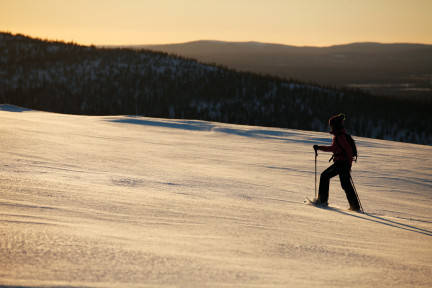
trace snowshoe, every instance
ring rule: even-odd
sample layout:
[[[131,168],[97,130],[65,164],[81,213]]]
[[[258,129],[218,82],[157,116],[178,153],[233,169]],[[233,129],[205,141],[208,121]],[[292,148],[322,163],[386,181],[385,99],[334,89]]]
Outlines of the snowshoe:
[[[316,206],[324,207],[328,207],[328,202],[322,202],[317,198],[312,199],[314,200],[310,200],[309,198],[305,198],[307,199],[306,203],[309,203]]]

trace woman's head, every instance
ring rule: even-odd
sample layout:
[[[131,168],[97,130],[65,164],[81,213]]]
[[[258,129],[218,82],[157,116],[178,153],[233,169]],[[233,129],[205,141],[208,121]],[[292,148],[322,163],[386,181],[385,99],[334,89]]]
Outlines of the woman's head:
[[[343,129],[343,123],[345,119],[345,115],[343,114],[338,114],[340,115],[333,116],[329,121],[329,125],[332,129],[332,131],[337,131]]]

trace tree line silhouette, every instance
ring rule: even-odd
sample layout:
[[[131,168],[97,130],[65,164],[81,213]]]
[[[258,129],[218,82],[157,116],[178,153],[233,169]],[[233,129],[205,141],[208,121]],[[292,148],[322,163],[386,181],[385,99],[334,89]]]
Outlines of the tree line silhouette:
[[[163,53],[143,50],[98,48],[94,46],[83,46],[73,43],[37,39],[9,33],[0,33],[0,102],[46,111],[73,114],[98,115],[138,115],[152,117],[196,119],[239,124],[267,126],[317,131],[328,131],[327,120],[330,116],[343,112],[348,116],[347,125],[352,135],[432,145],[432,132],[431,101],[418,101],[375,96],[361,90],[349,89],[339,89],[270,76],[240,72],[217,65],[205,65],[193,60]]]

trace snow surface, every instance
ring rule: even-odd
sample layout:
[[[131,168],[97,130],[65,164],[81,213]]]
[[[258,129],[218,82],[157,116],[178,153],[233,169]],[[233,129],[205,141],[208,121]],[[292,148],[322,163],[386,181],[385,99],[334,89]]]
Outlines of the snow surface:
[[[348,205],[338,179],[331,180],[330,208],[326,209],[303,204],[305,197],[314,197],[314,161],[313,144],[330,144],[330,134],[293,130],[231,125],[199,121],[157,119],[128,116],[104,117],[75,116],[38,112],[2,104],[0,113],[0,286],[47,287],[432,287],[432,217],[430,208],[432,197],[432,147],[355,137],[361,156],[353,168],[353,178],[366,214],[347,212]],[[318,171],[325,169],[330,155],[322,153],[318,157]]]

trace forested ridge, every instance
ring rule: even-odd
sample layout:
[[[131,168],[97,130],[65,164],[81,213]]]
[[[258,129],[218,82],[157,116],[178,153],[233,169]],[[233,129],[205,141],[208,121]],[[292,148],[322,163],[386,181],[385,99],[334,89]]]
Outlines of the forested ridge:
[[[46,111],[73,114],[100,115],[138,115],[152,117],[197,119],[238,124],[268,126],[317,131],[328,131],[327,121],[330,116],[343,112],[347,115],[348,132],[352,135],[432,145],[432,101],[417,101],[375,96],[359,90],[347,89],[335,89],[314,84],[250,73],[239,72],[219,66],[202,64],[194,60],[146,50],[97,48],[93,46],[83,46],[73,43],[35,39],[21,35],[13,35],[9,33],[0,33],[0,102]]]

